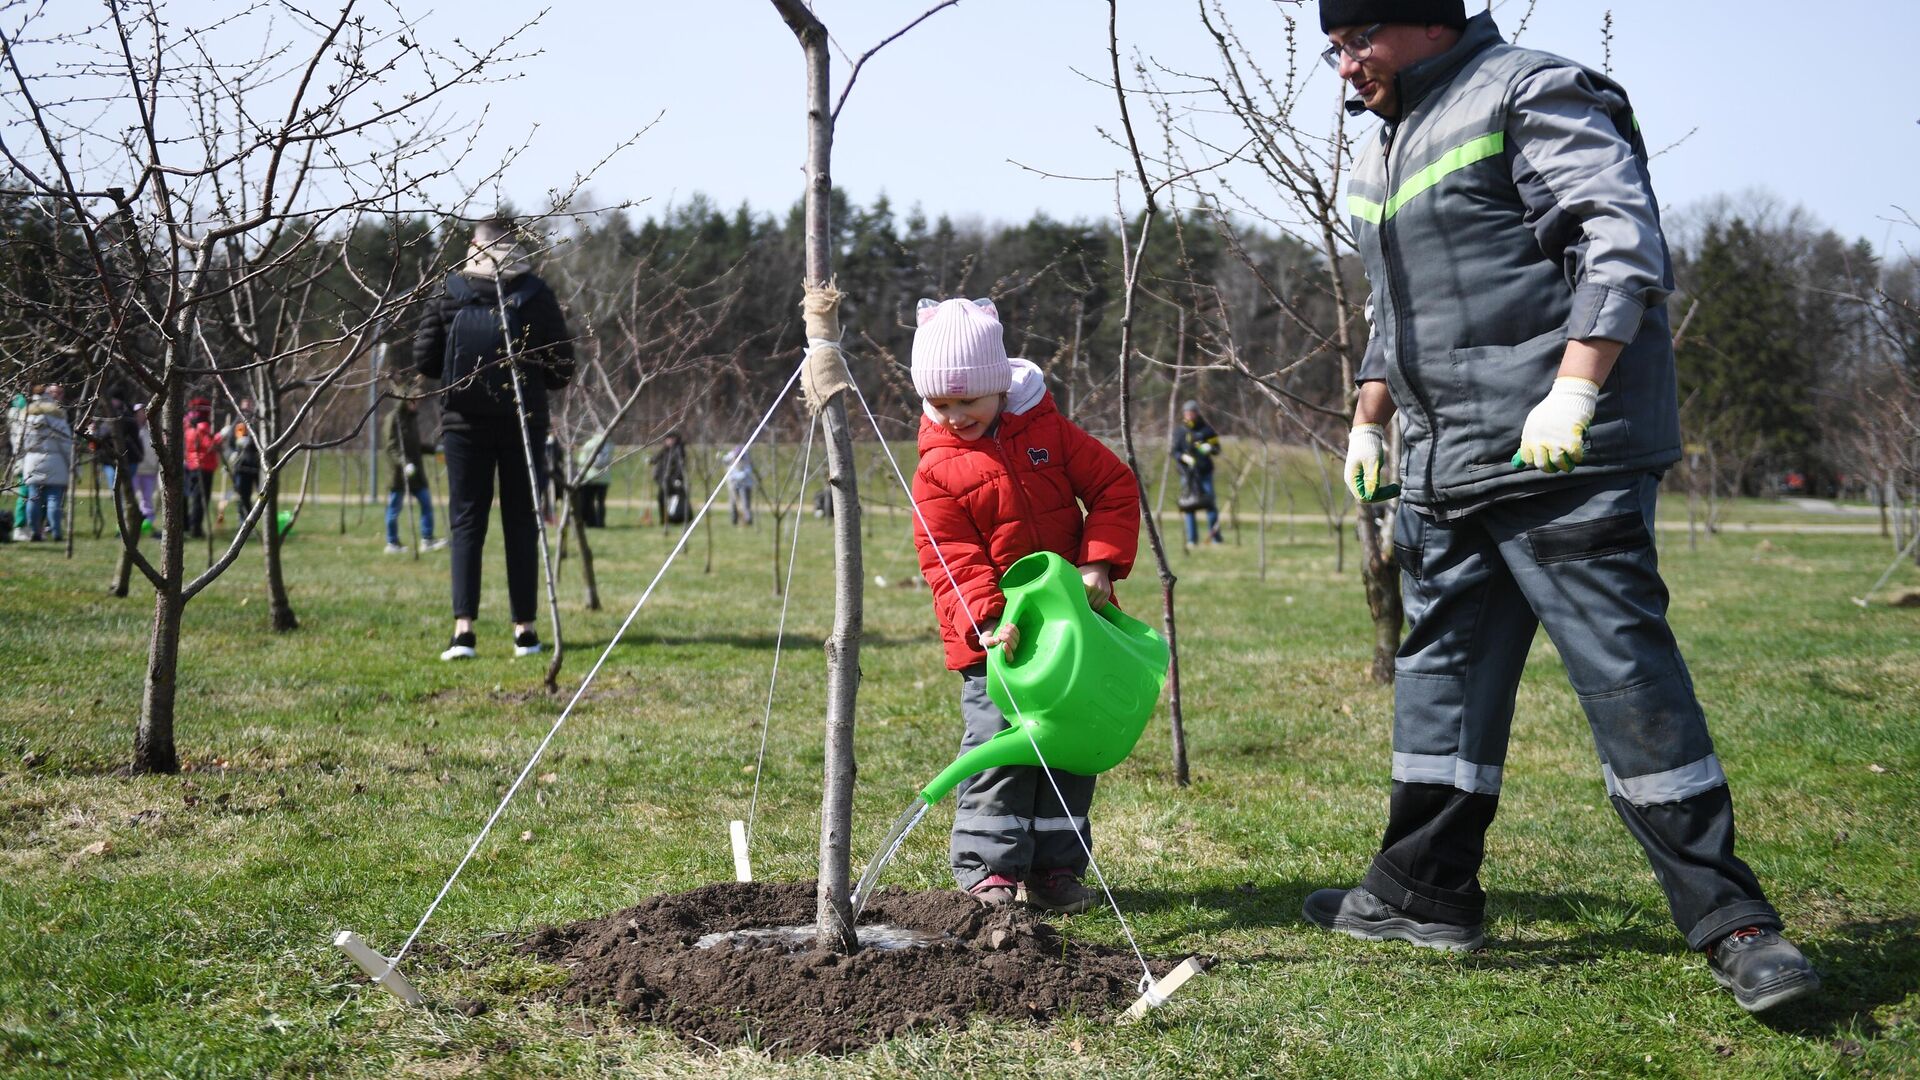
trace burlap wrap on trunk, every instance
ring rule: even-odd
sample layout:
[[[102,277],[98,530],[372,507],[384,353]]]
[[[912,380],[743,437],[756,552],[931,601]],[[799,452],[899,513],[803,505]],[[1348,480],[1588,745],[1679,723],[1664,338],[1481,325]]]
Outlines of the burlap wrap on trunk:
[[[808,287],[802,305],[809,348],[801,379],[803,394],[810,410],[816,414],[838,394],[852,387],[852,383],[839,342],[841,332],[837,311],[842,293],[830,282],[824,286]]]

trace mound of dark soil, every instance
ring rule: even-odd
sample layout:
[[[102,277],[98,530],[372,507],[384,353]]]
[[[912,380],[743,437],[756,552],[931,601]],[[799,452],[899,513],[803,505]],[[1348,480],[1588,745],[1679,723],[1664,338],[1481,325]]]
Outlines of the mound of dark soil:
[[[637,1022],[665,1026],[689,1039],[724,1047],[749,1041],[772,1054],[839,1053],[869,1045],[920,1025],[961,1026],[973,1015],[1046,1021],[1060,1013],[1106,1014],[1138,997],[1139,965],[1126,950],[1066,941],[1035,913],[1015,906],[988,908],[963,893],[881,890],[870,900],[861,925],[882,923],[932,934],[933,944],[905,949],[866,948],[851,956],[751,939],[701,949],[695,943],[709,933],[810,924],[815,911],[815,885],[800,883],[724,883],[657,898],[605,917],[538,931],[521,946],[522,951],[569,969],[570,980],[555,992],[562,1003],[612,1003]],[[1156,977],[1171,965],[1156,964]]]

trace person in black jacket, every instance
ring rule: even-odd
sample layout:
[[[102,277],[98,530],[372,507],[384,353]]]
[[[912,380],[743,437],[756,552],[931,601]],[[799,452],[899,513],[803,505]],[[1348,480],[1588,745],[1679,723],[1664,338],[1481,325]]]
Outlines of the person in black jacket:
[[[686,471],[686,450],[681,436],[676,432],[670,432],[664,437],[661,447],[651,459],[652,476],[655,483],[660,522],[663,526],[685,522],[690,511]]]
[[[553,291],[530,268],[511,222],[492,219],[476,225],[466,264],[447,276],[443,295],[430,302],[418,325],[414,342],[414,366],[423,376],[443,380],[442,441],[448,472],[454,634],[442,660],[466,659],[475,656],[474,619],[478,612],[481,577],[480,563],[497,473],[515,656],[542,651],[535,629],[538,540],[536,490],[547,482],[543,474],[530,483],[526,446],[543,447],[548,428],[548,394],[566,388],[573,375],[573,346],[565,318]],[[527,428],[524,440],[515,390],[517,380]],[[545,474],[544,454],[534,453],[534,471]]]

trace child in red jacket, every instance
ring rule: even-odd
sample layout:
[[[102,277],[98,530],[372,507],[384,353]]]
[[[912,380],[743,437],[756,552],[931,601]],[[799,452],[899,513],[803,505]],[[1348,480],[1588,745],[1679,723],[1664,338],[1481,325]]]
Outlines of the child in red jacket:
[[[997,583],[1008,568],[1022,556],[1045,550],[1059,553],[1079,566],[1091,606],[1099,607],[1112,597],[1112,581],[1126,577],[1134,561],[1140,524],[1139,482],[1118,456],[1059,414],[1037,366],[1007,356],[996,310],[989,300],[921,300],[912,352],[913,384],[924,400],[913,494],[921,514],[914,531],[921,569],[931,587],[948,666],[962,675],[963,752],[1010,726],[987,694],[986,647],[1017,648],[1017,627],[997,625],[1005,602]],[[990,905],[1022,898],[1031,905],[1060,912],[1084,912],[1097,896],[1083,881],[1091,838],[1087,818],[1096,778],[1026,766],[987,769],[959,785],[950,859],[958,885]]]

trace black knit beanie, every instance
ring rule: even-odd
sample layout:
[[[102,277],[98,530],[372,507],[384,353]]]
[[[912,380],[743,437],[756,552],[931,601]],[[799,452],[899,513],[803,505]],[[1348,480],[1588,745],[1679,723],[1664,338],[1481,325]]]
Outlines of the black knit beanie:
[[[1320,0],[1320,20],[1323,33],[1344,26],[1366,26],[1378,23],[1426,25],[1444,25],[1455,28],[1464,27],[1466,20],[1464,0]]]

